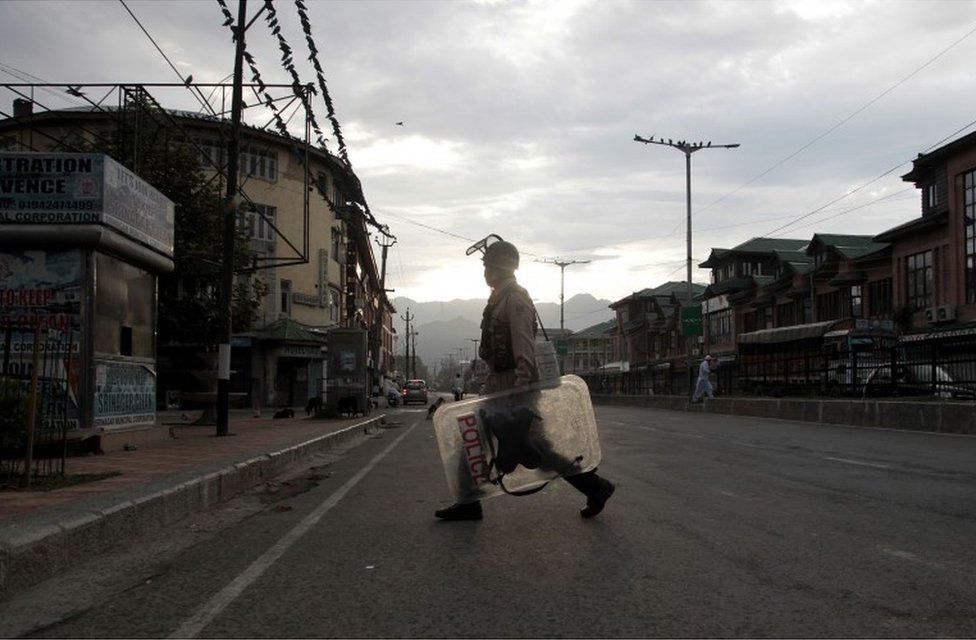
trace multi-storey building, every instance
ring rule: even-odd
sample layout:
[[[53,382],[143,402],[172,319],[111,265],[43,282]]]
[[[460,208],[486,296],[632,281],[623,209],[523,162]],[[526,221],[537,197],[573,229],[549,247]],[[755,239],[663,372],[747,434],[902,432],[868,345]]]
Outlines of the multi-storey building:
[[[976,133],[972,133],[914,159],[912,170],[901,177],[904,181],[914,183],[921,193],[921,216],[877,235],[875,240],[892,244],[892,305],[910,318],[913,327],[923,330],[933,327],[959,326],[976,320]]]
[[[252,330],[232,336],[231,390],[238,396],[265,406],[300,405],[321,391],[325,370],[325,334],[333,327],[360,328],[368,332],[367,368],[373,381],[393,373],[394,309],[381,284],[367,224],[371,219],[359,179],[348,164],[332,154],[263,129],[243,127],[240,158],[241,192],[247,196],[240,220],[250,238],[251,260],[256,269],[247,277],[262,279],[267,291]],[[28,100],[18,100],[14,117],[0,121],[0,147],[8,151],[74,151],[70,142],[107,134],[120,128],[121,110],[106,108],[35,112]],[[201,168],[220,179],[219,168],[225,166],[227,122],[186,112],[167,111],[165,121],[177,130],[181,144],[191,145],[201,153]],[[199,345],[159,345],[159,391],[206,391],[213,371],[200,371],[197,377],[186,372],[211,366],[188,356],[199,353]]]
[[[611,333],[611,329],[616,326],[616,320],[609,320],[586,328],[567,336],[567,354],[564,359],[565,365],[563,373],[588,374],[599,372],[601,368],[613,361],[613,347]]]

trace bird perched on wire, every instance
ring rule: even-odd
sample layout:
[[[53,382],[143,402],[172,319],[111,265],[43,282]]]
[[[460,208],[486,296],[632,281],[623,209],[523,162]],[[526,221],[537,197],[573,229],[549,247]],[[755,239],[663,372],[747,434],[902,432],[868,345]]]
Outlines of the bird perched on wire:
[[[185,86],[189,86],[192,82],[193,78],[192,73],[185,78],[184,83]]]

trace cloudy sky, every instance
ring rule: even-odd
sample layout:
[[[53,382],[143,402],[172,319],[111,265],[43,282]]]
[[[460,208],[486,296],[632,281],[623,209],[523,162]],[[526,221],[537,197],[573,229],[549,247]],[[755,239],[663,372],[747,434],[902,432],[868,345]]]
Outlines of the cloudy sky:
[[[729,247],[756,236],[807,238],[818,232],[874,234],[920,215],[916,190],[899,179],[915,156],[976,129],[976,1],[617,2],[605,0],[438,2],[308,1],[314,35],[353,166],[362,181],[372,211],[399,239],[390,254],[388,283],[399,294],[426,301],[486,296],[479,263],[463,253],[471,242],[494,232],[515,243],[523,252],[520,278],[539,301],[558,301],[560,270],[542,259],[591,260],[566,269],[565,297],[584,292],[612,300],[670,280],[685,279],[685,156],[672,148],[634,143],[634,135],[742,144],[738,150],[708,149],[692,155],[695,262],[705,259],[711,247]],[[8,1],[0,3],[0,77],[7,83],[30,77],[57,83],[174,82],[177,76],[119,1]],[[232,71],[233,47],[216,0],[126,2],[179,71],[199,82],[220,82]],[[271,30],[259,19],[248,32],[248,44],[266,81],[288,82]],[[302,61],[307,54],[293,1],[276,0],[286,37]],[[155,92],[166,106],[199,109],[188,90]],[[316,80],[310,63],[299,63],[303,81]],[[317,117],[329,132],[323,100],[316,100]],[[1,95],[0,109],[8,113],[11,95]],[[695,269],[695,281],[708,281],[708,272]],[[64,100],[45,93],[49,107]]]

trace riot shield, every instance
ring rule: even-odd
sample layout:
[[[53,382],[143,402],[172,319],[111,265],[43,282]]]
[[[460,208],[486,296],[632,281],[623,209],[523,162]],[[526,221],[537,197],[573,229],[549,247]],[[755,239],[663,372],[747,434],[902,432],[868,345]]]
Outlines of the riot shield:
[[[515,493],[533,489],[558,476],[574,475],[597,468],[601,455],[595,418],[586,383],[577,376],[567,375],[558,379],[441,406],[432,418],[450,491],[460,504],[495,496],[505,492]]]

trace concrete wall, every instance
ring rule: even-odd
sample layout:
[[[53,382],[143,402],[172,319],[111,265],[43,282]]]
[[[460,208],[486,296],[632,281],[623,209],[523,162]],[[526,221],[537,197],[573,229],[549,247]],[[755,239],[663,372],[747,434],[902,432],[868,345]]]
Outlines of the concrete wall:
[[[915,402],[762,398],[748,397],[725,397],[705,400],[700,404],[690,404],[685,396],[651,396],[599,395],[592,395],[593,404],[600,405],[634,406],[673,410],[760,417],[820,423],[976,435],[976,404],[957,402]]]

